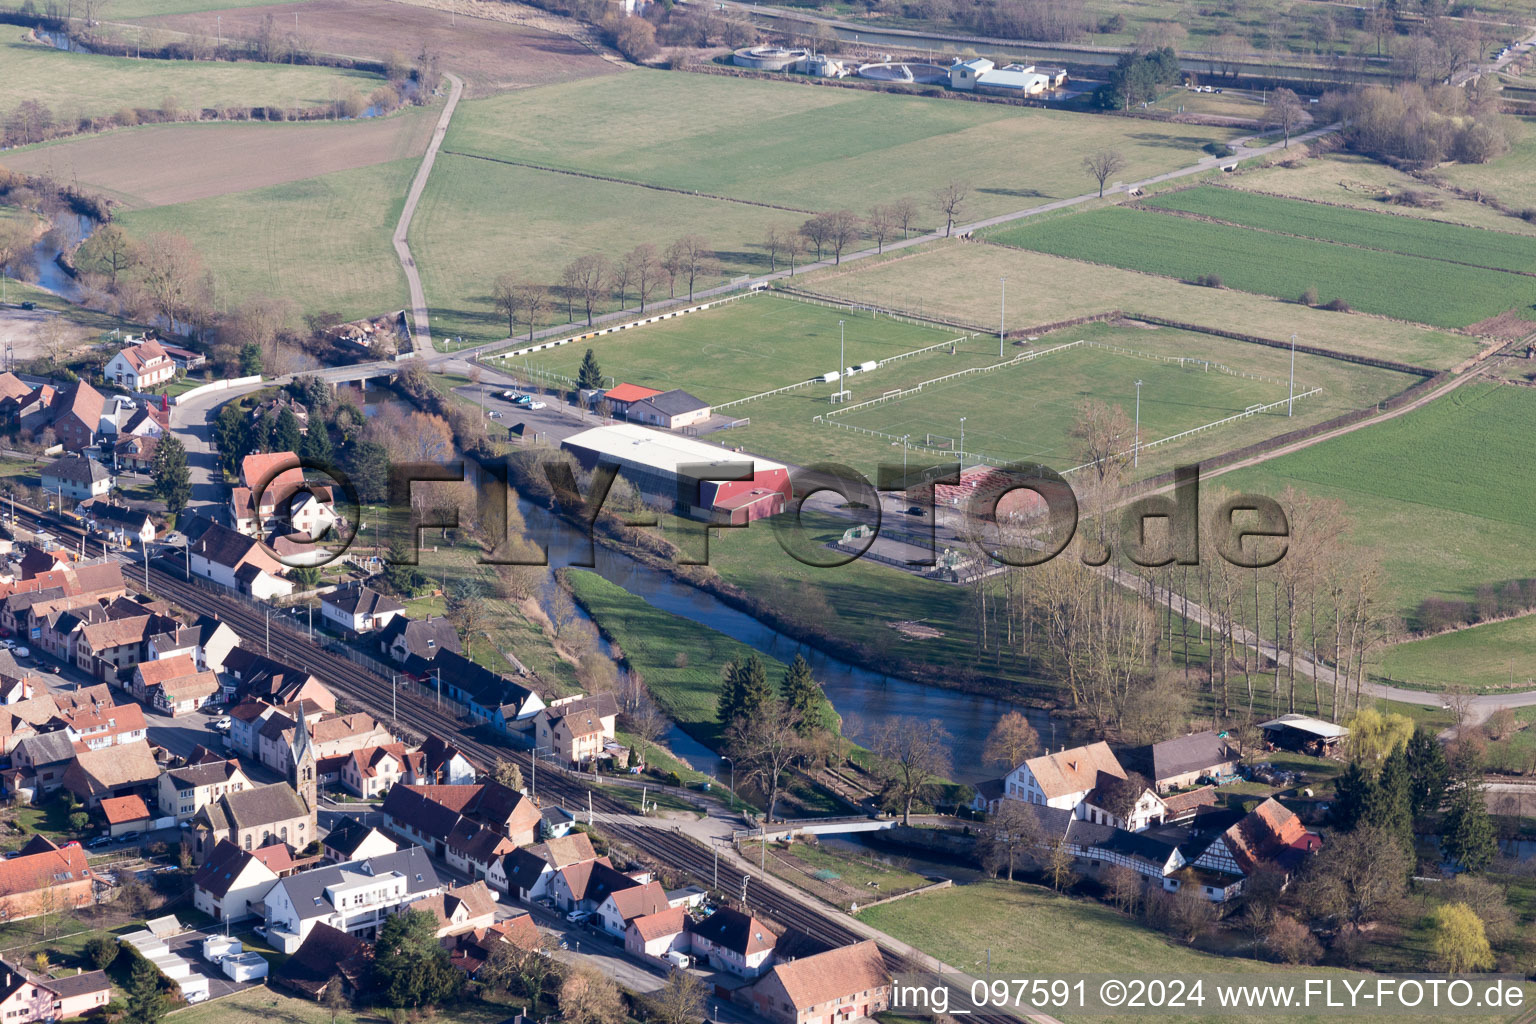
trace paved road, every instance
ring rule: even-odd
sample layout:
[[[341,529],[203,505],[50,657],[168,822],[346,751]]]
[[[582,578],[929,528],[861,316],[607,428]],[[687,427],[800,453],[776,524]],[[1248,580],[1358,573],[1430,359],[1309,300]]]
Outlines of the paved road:
[[[436,126],[431,140],[410,189],[392,238],[393,245],[407,279],[413,311],[415,351],[427,355],[434,353],[430,331],[429,310],[417,267],[408,245],[407,236],[412,218],[463,90],[463,81],[454,74],[445,72],[444,77],[450,82],[450,94]]]

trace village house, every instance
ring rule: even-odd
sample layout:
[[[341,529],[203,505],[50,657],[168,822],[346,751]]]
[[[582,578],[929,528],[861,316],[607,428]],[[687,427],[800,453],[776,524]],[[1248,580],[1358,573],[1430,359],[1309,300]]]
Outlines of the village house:
[[[405,780],[411,784],[464,785],[473,784],[478,774],[475,766],[457,747],[436,736],[429,736],[414,754],[411,767],[412,777]]]
[[[758,978],[770,966],[778,935],[754,917],[727,907],[721,907],[691,928],[691,942],[694,953],[715,968],[745,978]]]
[[[115,543],[126,545],[136,542],[140,545],[149,543],[156,535],[156,530],[152,517],[146,512],[101,501],[92,501],[81,506],[78,510],[86,520],[87,527],[98,536],[106,536]]]
[[[262,600],[291,596],[295,584],[284,577],[287,567],[265,551],[259,541],[207,520],[198,518],[195,525],[184,529],[188,539],[190,569],[193,574]]]
[[[1207,847],[1192,854],[1190,861],[1193,867],[1231,876],[1246,877],[1260,870],[1271,870],[1288,879],[1322,844],[1321,836],[1307,829],[1296,814],[1271,797],[1266,799],[1240,820],[1212,839]]]
[[[380,829],[365,825],[349,815],[345,815],[335,821],[322,841],[322,855],[325,863],[343,863],[349,861],[368,859],[397,851],[400,846]]]
[[[464,817],[510,840],[514,846],[526,846],[534,841],[539,820],[539,810],[525,795],[493,781],[474,785],[396,785],[390,789],[382,808],[389,827],[398,833],[428,848],[435,857],[447,857],[449,839]]]
[[[272,977],[276,983],[293,991],[302,997],[318,1001],[324,999],[331,985],[340,981],[343,996],[349,1000],[356,998],[367,984],[372,963],[371,948],[364,940],[321,922],[311,927],[307,936],[297,949],[277,968]]]
[[[549,839],[542,843],[518,849],[508,854],[489,870],[486,882],[494,888],[526,903],[542,898],[547,894],[550,881],[559,870],[577,864],[599,862],[609,864],[608,860],[597,856],[586,833],[577,832],[567,836]]]
[[[681,389],[675,389],[651,395],[627,404],[624,416],[631,421],[672,430],[679,430],[707,421],[712,412],[709,404]]]
[[[147,739],[147,724],[141,708],[136,704],[123,705],[87,703],[60,707],[59,717],[70,740],[93,750],[141,741]]]
[[[342,787],[366,800],[381,795],[407,775],[408,767],[408,755],[402,743],[389,743],[354,750],[343,760],[339,781]]]
[[[356,712],[349,714],[322,714],[318,719],[308,722],[311,743],[317,759],[345,756],[359,750],[394,742],[393,735],[366,713]],[[276,772],[287,774],[293,766],[293,754],[298,727],[296,718],[284,712],[270,717],[259,731],[258,757],[261,763]]]
[[[405,610],[402,603],[360,583],[324,595],[321,599],[322,618],[331,622],[350,636],[385,628],[393,618]]]
[[[569,865],[556,871],[547,886],[547,895],[557,907],[566,912],[580,910],[594,913],[615,892],[641,886],[642,882],[615,869],[604,858]]]
[[[1229,743],[1225,735],[1212,731],[1205,731],[1153,744],[1150,749],[1151,781],[1159,794],[1194,786],[1201,778],[1229,776],[1235,772],[1241,756],[1235,746]]]
[[[4,980],[0,988],[0,1019],[9,1024],[29,1024],[36,1021],[52,1022],[79,1018],[108,1004],[111,998],[111,983],[104,971],[85,972],[77,968],[76,973],[55,978],[35,974],[9,962],[0,962]]]
[[[495,896],[482,882],[478,881],[466,885],[453,887],[415,902],[409,909],[432,914],[437,923],[436,934],[439,939],[472,931],[486,929],[495,923],[497,904]]]
[[[580,696],[556,700],[534,716],[536,746],[549,750],[555,759],[572,766],[586,765],[603,753],[606,744],[616,738],[617,705],[612,694],[604,693],[591,696]]]
[[[0,422],[11,423],[16,417],[19,403],[32,392],[33,388],[10,371],[0,373]]]
[[[216,673],[209,671],[198,672],[193,657],[187,654],[179,654],[171,658],[139,663],[135,673],[135,685],[143,694],[142,698],[157,711],[175,717],[193,712],[218,700],[221,694],[221,687]]]
[[[169,769],[159,777],[157,792],[157,805],[163,815],[175,815],[179,820],[187,820],[227,793],[241,792],[253,784],[242,769],[238,760],[231,759],[222,761],[210,761]]]
[[[628,921],[625,933],[625,947],[631,954],[639,956],[663,957],[670,952],[687,952],[691,947],[687,929],[689,922],[685,907],[670,907],[652,914],[633,917]]]
[[[281,865],[287,860],[287,848],[280,843],[248,852],[226,840],[218,843],[193,878],[194,907],[217,921],[240,921],[257,914],[253,908],[260,904],[270,890],[279,880],[279,870],[274,868],[268,861]]]
[[[96,884],[101,884],[88,864],[86,854],[80,844],[72,842],[61,847],[38,835],[19,855],[0,861],[0,908],[8,922],[31,917],[44,912],[59,912],[82,909],[92,903]]]
[[[530,689],[506,677],[485,668],[456,652],[440,651],[431,663],[431,674],[441,681],[445,693],[466,706],[472,719],[491,724],[502,732],[521,731],[528,729],[527,723],[545,706],[543,700]]]
[[[775,964],[758,982],[740,991],[746,998],[742,1001],[760,1016],[776,1024],[840,1024],[872,1017],[888,1009],[892,981],[876,942],[867,939],[854,944]]]
[[[115,481],[110,469],[100,462],[78,454],[70,454],[61,457],[44,466],[40,472],[40,482],[43,489],[51,495],[62,500],[61,508],[72,507],[76,503],[95,499],[109,492],[114,485]]]
[[[45,397],[46,405],[39,418],[30,418],[23,414],[23,428],[38,438],[51,429],[57,442],[68,452],[81,452],[95,444],[98,438],[105,401],[102,394],[82,380],[54,393],[51,388]],[[43,389],[38,389],[34,394],[42,396]]]
[[[236,647],[225,655],[224,670],[236,680],[236,703],[254,699],[275,706],[285,706],[302,701],[313,705],[326,712],[335,712],[336,698],[314,675],[303,669],[288,665],[254,651]]]
[[[538,928],[529,914],[525,912],[496,923],[457,934],[444,941],[449,951],[451,963],[471,979],[475,979],[480,968],[491,958],[493,946],[504,942],[528,952],[540,951],[543,946]]]
[[[106,620],[81,626],[75,639],[76,665],[96,678],[115,684],[123,674],[123,670],[134,668],[145,658],[147,638],[164,630],[176,621],[154,613]]]
[[[104,798],[136,795],[141,797],[152,796],[161,770],[146,740],[79,752],[74,761],[65,771],[63,784],[86,808],[95,809]]]
[[[153,464],[159,438],[140,436],[119,437],[113,448],[112,468],[117,472],[149,473]]]
[[[492,867],[517,848],[515,843],[491,827],[466,818],[460,818],[446,840],[443,859],[451,868],[478,880],[486,880]]]
[[[42,692],[31,698],[5,705],[0,705],[0,751],[12,755],[21,740],[39,734],[57,715],[59,709],[52,694]]]
[[[322,923],[370,941],[387,918],[415,902],[442,892],[442,886],[424,849],[413,847],[367,860],[318,867],[281,879],[263,899],[269,941],[279,952],[290,953],[297,951],[314,927]]]
[[[1127,779],[1127,774],[1105,742],[1098,742],[1029,759],[1005,777],[1005,797],[1070,811],[1078,818],[1137,832],[1166,818],[1166,807],[1149,788],[1137,796],[1128,819],[1123,819],[1103,807],[1107,791]]]
[[[450,620],[442,616],[429,616],[424,619],[411,619],[402,614],[396,616],[380,631],[378,640],[380,652],[411,675],[422,677],[431,671],[431,664],[439,652],[450,651],[456,654],[462,652],[457,630]]]
[[[608,935],[624,940],[631,920],[657,914],[671,907],[665,890],[659,883],[652,881],[610,893],[602,903],[597,906],[595,913],[600,925]]]
[[[144,339],[121,350],[108,361],[103,370],[105,379],[129,390],[140,392],[174,379],[176,371],[176,363],[155,339]]]
[[[54,792],[63,786],[65,773],[75,760],[77,750],[65,730],[30,735],[18,741],[12,754],[12,772],[16,773],[10,790],[31,789],[38,799]]]

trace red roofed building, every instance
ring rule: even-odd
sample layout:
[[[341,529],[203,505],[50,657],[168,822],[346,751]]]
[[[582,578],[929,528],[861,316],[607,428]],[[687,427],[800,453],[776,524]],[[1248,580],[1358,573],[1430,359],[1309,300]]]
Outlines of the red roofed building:
[[[103,374],[107,380],[135,391],[141,391],[172,379],[176,370],[175,363],[155,339],[147,339],[137,344],[126,347],[113,356],[104,367]]]
[[[0,907],[7,911],[6,918],[12,920],[35,916],[44,908],[52,912],[77,909],[90,904],[96,879],[88,864],[85,852],[78,842],[71,842],[64,846],[0,861]]]
[[[605,392],[602,399],[608,402],[613,415],[622,417],[627,414],[630,406],[634,403],[649,399],[662,393],[658,390],[625,382]]]
[[[1322,847],[1321,836],[1308,831],[1296,815],[1273,798],[1268,798],[1213,840],[1192,862],[1193,868],[1246,877],[1260,870],[1275,871],[1287,876],[1295,872],[1309,855]]]
[[[660,957],[671,951],[686,951],[690,946],[686,928],[688,919],[684,908],[680,906],[668,908],[659,912],[634,918],[629,921],[625,934],[625,947],[631,954]]]
[[[738,999],[775,1024],[838,1024],[870,1017],[888,1008],[891,980],[876,943],[870,939],[855,944],[777,964],[757,983],[739,992]]]
[[[108,825],[110,834],[116,836],[132,831],[139,832],[146,831],[152,822],[152,817],[143,798],[137,795],[131,795],[122,797],[106,798],[101,801],[101,809]]]

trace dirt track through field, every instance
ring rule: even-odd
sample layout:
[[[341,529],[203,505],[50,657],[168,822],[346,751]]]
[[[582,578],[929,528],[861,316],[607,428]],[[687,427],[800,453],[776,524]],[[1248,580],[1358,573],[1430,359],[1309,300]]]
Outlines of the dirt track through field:
[[[5,155],[2,163],[14,171],[46,174],[58,181],[77,181],[136,208],[174,204],[295,181],[333,172],[422,155],[430,137],[436,111],[420,108],[387,118],[347,123],[332,122],[156,125],[117,131]]]

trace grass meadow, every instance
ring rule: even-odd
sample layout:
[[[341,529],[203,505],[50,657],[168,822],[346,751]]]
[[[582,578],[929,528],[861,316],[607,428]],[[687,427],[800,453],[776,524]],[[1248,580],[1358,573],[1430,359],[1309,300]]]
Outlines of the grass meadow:
[[[1276,494],[1286,486],[1344,502],[1351,522],[1350,541],[1377,554],[1386,570],[1388,603],[1405,616],[1426,597],[1472,599],[1480,585],[1536,576],[1536,554],[1529,541],[1536,518],[1536,480],[1519,468],[1527,464],[1526,439],[1536,427],[1536,395],[1526,389],[1475,381],[1422,408],[1257,466],[1221,476],[1221,485],[1236,489]]]
[[[1236,136],[1234,130],[1095,117],[992,104],[965,103],[857,89],[817,88],[805,84],[642,70],[524,91],[463,105],[450,130],[445,149],[806,210],[849,208],[861,213],[874,204],[909,195],[924,207],[918,222],[930,228],[944,224],[930,197],[934,188],[955,177],[973,186],[961,220],[972,220],[1086,192],[1094,183],[1080,165],[1084,154],[1108,145],[1121,149],[1128,163],[1120,177],[1130,181],[1194,162],[1204,144]]]
[[[1224,180],[1233,188],[1266,192],[1377,211],[1389,211],[1394,215],[1445,221],[1530,236],[1536,234],[1536,225],[1456,194],[1361,155],[1341,152],[1306,160],[1289,167],[1278,164],[1263,168],[1247,169]],[[1386,195],[1415,191],[1439,202],[1438,208],[1388,204],[1382,200]],[[1446,170],[1460,170],[1460,164]]]
[[[14,34],[0,43],[0,64],[6,71],[0,78],[0,111],[8,112],[24,100],[38,100],[49,107],[58,121],[73,123],[83,118],[113,114],[125,108],[160,109],[170,97],[177,109],[188,111],[210,108],[266,106],[285,108],[324,105],[355,90],[365,95],[384,82],[380,76],[356,70],[250,62],[137,60],[130,58],[65,52],[43,44],[24,41],[15,26],[6,26]]]
[[[1002,229],[988,235],[994,242],[1185,280],[1216,273],[1228,287],[1292,300],[1314,286],[1323,302],[1339,297],[1355,309],[1442,327],[1462,327],[1513,309],[1536,317],[1536,279],[1397,253],[1376,251],[1114,206]]]
[[[703,312],[561,348],[526,359],[508,359],[509,367],[526,365],[575,378],[586,348],[591,347],[605,375],[662,390],[683,388],[714,405],[807,380],[838,368],[841,328],[846,367],[964,338],[958,331],[932,328],[766,295],[745,298]],[[967,349],[980,349],[995,361],[996,341],[965,342]],[[857,375],[848,379],[850,386],[859,381]]]
[[[1297,979],[1336,973],[1336,969],[1288,967],[1236,955],[1222,956],[1179,944],[1097,901],[1058,894],[1044,887],[998,882],[980,882],[910,897],[860,912],[858,919],[914,946],[973,977],[980,977],[990,952],[992,978],[1025,978],[1080,974],[1087,970],[1124,977],[1160,977],[1263,972]],[[1326,1014],[1292,1015],[1254,1013],[1222,1014],[1208,983],[1202,1012],[1160,1015],[1160,1019],[1179,1024],[1189,1021],[1313,1024],[1337,1018]],[[1124,1019],[1124,1015],[1096,1018],[1080,1013],[1052,1010],[1050,1015],[1073,1024]],[[1422,1015],[1390,1014],[1377,1018],[1395,1024],[1424,1020]],[[1511,1018],[1509,1014],[1465,1018],[1469,1024],[1491,1024]],[[1400,970],[1419,969],[1428,950],[1413,949],[1418,964],[1395,967]],[[1424,939],[1415,933],[1407,943]]]
[[[1461,684],[1482,693],[1536,689],[1536,616],[1528,615],[1402,643],[1391,647],[1382,655],[1377,672],[1378,677],[1395,685],[1439,691],[1452,684]]]
[[[104,9],[108,17],[114,20],[134,19],[154,16],[224,10],[254,6],[265,6],[280,7],[284,5],[303,2],[303,0],[112,0],[111,6]],[[17,10],[23,6],[25,0],[0,0],[0,9]]]
[[[1439,172],[1457,187],[1478,189],[1490,193],[1515,209],[1536,206],[1536,118],[1524,117],[1519,119],[1521,130],[1510,151],[1503,156],[1484,164],[1449,164]]]
[[[994,324],[999,313],[999,277],[1008,277],[1007,324],[1022,327],[1118,309],[1283,340],[1295,331],[1300,343],[1436,369],[1449,368],[1476,354],[1484,343],[1477,339],[1410,324],[1308,308],[1289,301],[1243,291],[1197,287],[1150,274],[1000,246],[936,242],[908,252],[808,274],[801,286],[844,300],[933,315],[982,326]]]
[[[728,660],[743,660],[753,652],[751,647],[723,634],[656,608],[595,573],[573,570],[566,576],[575,598],[591,615],[602,631],[620,647],[631,666],[644,677],[646,686],[666,714],[695,739],[713,747],[721,743],[721,729],[716,715],[721,669]],[[760,654],[769,682],[776,689],[786,666],[770,656]]]
[[[352,318],[397,310],[408,305],[405,281],[390,244],[390,237],[417,161],[404,159],[269,187],[121,214],[122,225],[136,235],[173,230],[189,237],[216,278],[220,302],[232,305],[255,296],[277,296],[292,300],[303,311],[330,309]]]
[[[1511,233],[1485,230],[1420,218],[1394,216],[1388,213],[1354,210],[1213,186],[1204,186],[1165,193],[1147,200],[1144,206],[1193,213],[1269,232],[1282,232],[1319,240],[1360,246],[1426,258],[1519,272],[1536,271],[1536,239]]]
[[[1142,440],[1147,443],[1287,396],[1288,352],[1207,335],[1109,324],[1093,324],[1056,331],[1030,346],[1039,351],[1081,340],[1131,351],[1134,355],[1085,346],[934,386],[917,395],[837,417],[858,431],[815,421],[836,409],[828,401],[838,385],[817,383],[731,407],[724,413],[750,422],[716,438],[795,465],[830,459],[854,466],[873,478],[877,463],[902,459],[901,443],[869,434],[911,435],[912,457],[922,458],[929,433],[959,442],[959,416],[967,416],[966,450],[999,459],[1037,459],[1064,471],[1081,461],[1068,436],[1079,403],[1089,398],[1120,406],[1133,419],[1136,379],[1143,379]],[[953,355],[947,345],[846,379],[855,404],[970,368],[997,364],[996,336],[959,336],[951,330],[928,330],[883,317],[770,296],[755,296],[699,313],[590,342],[604,374],[659,388],[680,387],[716,404],[805,379],[834,365],[839,320],[843,320],[849,365],[957,338]],[[1324,392],[1297,401],[1293,419],[1276,410],[1142,452],[1141,471],[1148,474],[1376,403],[1412,384],[1418,378],[1303,354],[1297,360],[1298,393],[1319,386]],[[587,344],[575,344],[527,361],[526,367],[574,375]],[[1239,377],[1195,365],[1199,360],[1268,379]],[[526,364],[512,358],[504,365],[514,373]],[[1009,345],[1008,360],[1026,350]]]

